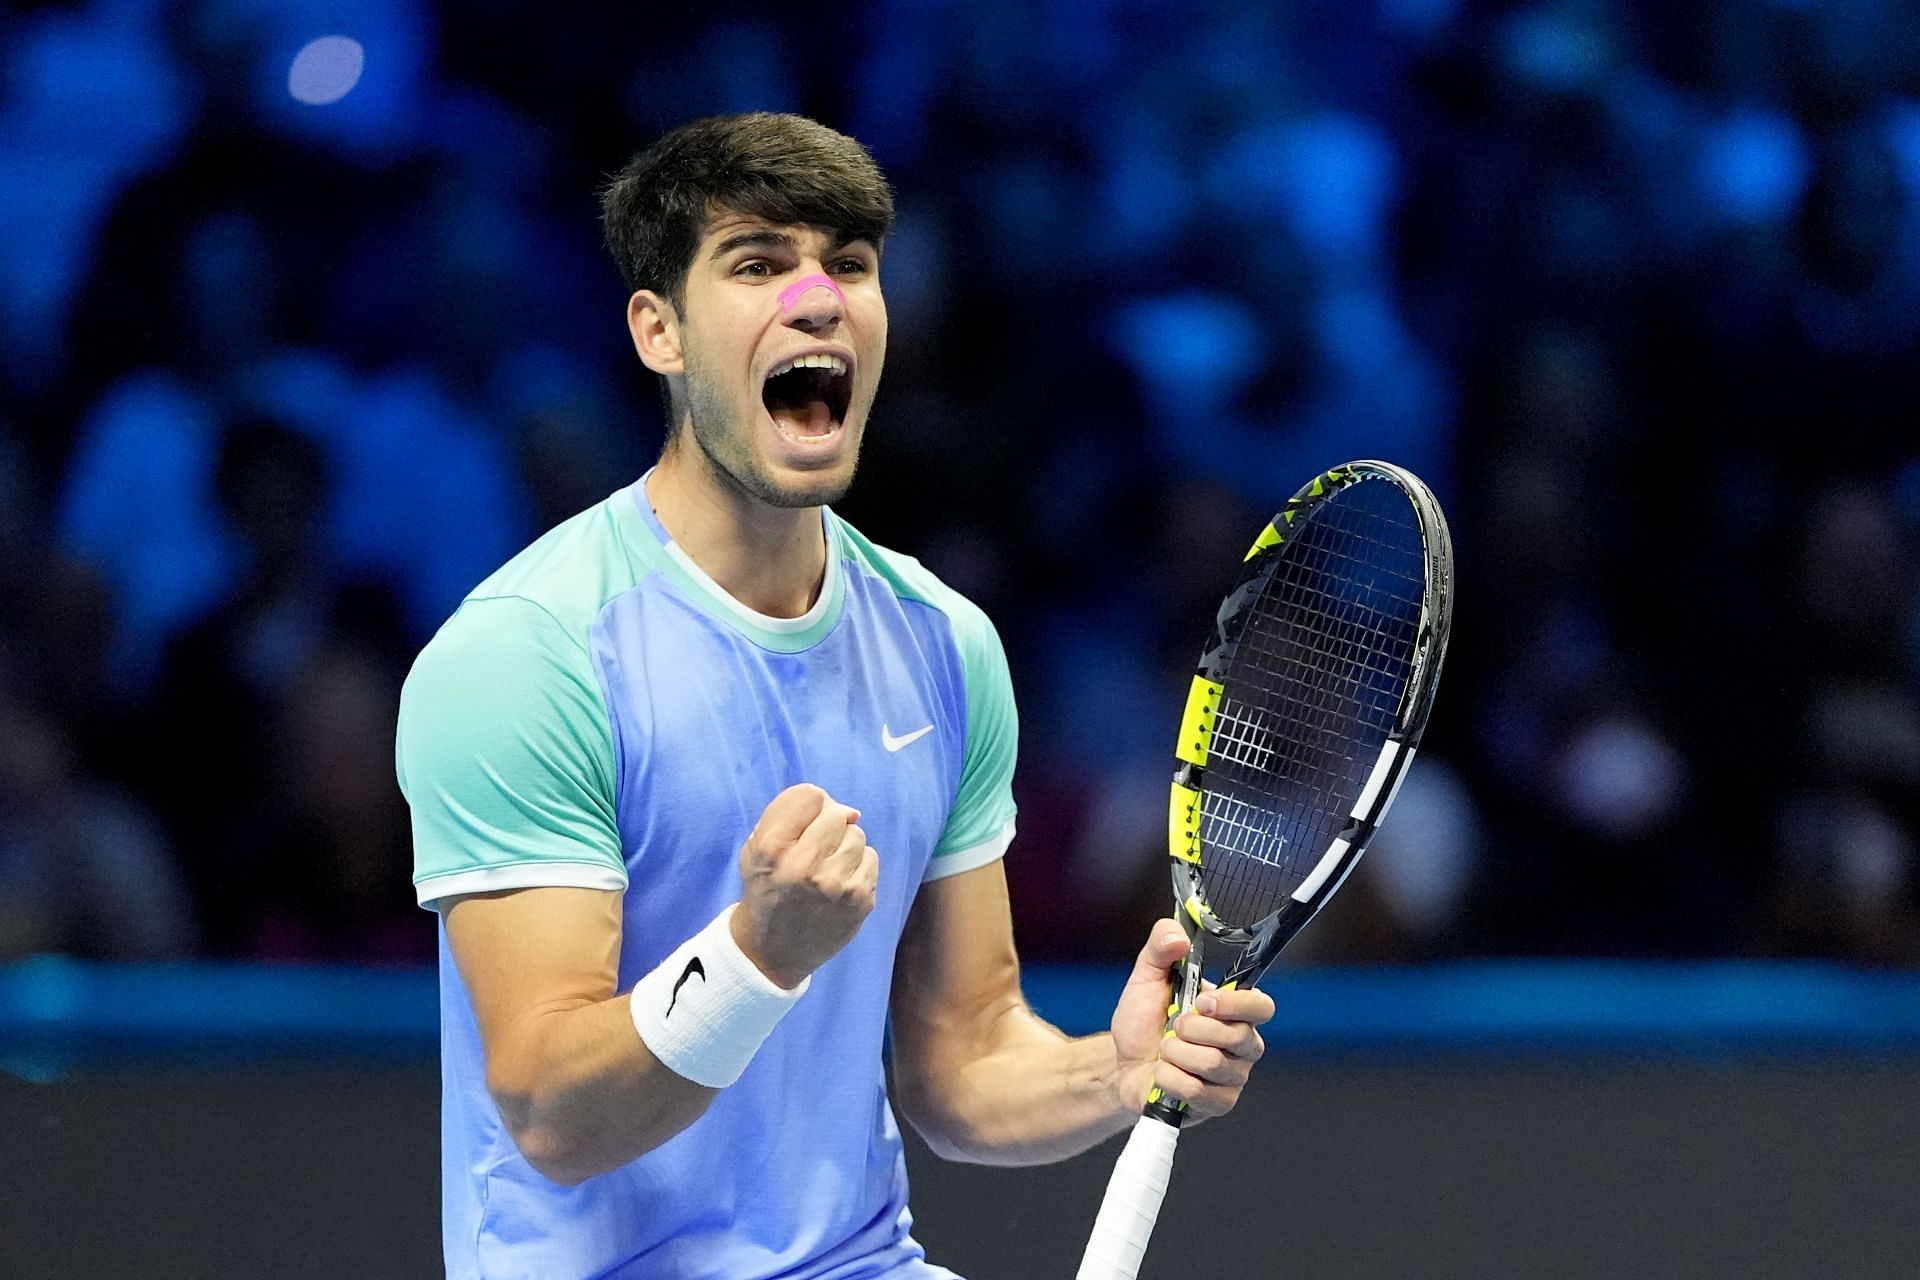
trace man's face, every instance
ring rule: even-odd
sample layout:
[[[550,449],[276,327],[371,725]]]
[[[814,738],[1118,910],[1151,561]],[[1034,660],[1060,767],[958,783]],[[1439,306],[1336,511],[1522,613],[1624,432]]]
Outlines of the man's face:
[[[722,213],[709,225],[688,272],[680,318],[685,393],[695,441],[716,469],[754,497],[778,507],[803,507],[838,501],[852,481],[865,424],[883,366],[888,319],[879,283],[877,247],[864,240],[844,241],[831,232],[804,226],[779,226],[745,215]]]

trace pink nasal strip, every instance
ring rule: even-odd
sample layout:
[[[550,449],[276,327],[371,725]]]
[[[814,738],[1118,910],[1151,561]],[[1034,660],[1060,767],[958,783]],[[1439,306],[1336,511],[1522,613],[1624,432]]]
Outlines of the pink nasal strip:
[[[828,289],[844,307],[845,297],[837,283],[825,274],[815,274],[803,278],[790,285],[779,293],[778,299],[784,311],[790,311],[796,306],[803,295],[816,288]]]

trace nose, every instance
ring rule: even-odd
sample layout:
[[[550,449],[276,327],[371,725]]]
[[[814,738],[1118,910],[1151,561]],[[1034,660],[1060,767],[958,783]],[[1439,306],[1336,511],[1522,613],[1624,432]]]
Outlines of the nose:
[[[781,291],[778,298],[787,323],[809,332],[837,323],[844,316],[845,298],[838,284],[829,276],[817,273],[799,279]]]

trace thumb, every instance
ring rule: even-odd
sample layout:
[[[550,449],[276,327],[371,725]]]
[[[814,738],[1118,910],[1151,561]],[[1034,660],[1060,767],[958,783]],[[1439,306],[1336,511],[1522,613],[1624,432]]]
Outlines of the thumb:
[[[1129,984],[1145,981],[1162,987],[1168,980],[1171,966],[1190,951],[1191,943],[1177,922],[1169,918],[1163,918],[1154,924],[1148,941],[1137,956]]]
[[[778,845],[792,844],[832,803],[830,796],[817,785],[802,783],[783,790],[765,809],[756,828],[756,834]]]

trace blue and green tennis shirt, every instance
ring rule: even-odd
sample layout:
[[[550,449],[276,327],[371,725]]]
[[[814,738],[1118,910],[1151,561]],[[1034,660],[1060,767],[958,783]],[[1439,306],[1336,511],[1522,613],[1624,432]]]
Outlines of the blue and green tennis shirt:
[[[671,540],[648,504],[643,479],[547,533],[474,590],[418,657],[402,694],[396,764],[413,816],[416,891],[423,906],[463,894],[541,885],[624,890],[618,988],[626,990],[741,893],[737,852],[767,804],[786,786],[810,781],[856,809],[881,862],[878,906],[851,943],[822,969],[743,1074],[688,1130],[631,1164],[570,1189],[547,1181],[521,1158],[488,1093],[476,1019],[441,932],[444,1244],[449,1276],[711,1280],[930,1280],[945,1276],[912,1241],[901,1139],[886,1096],[881,1057],[895,947],[919,884],[995,861],[1012,840],[1016,717],[1004,652],[986,616],[912,559],[880,548],[823,508],[828,565],[817,603],[799,619],[760,616],[733,600]]]

